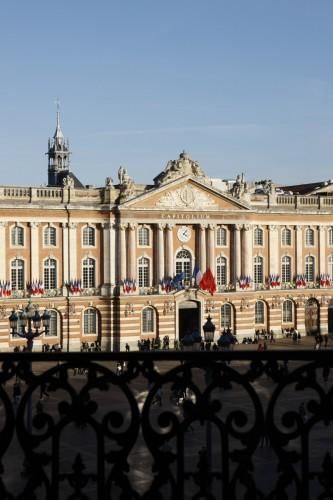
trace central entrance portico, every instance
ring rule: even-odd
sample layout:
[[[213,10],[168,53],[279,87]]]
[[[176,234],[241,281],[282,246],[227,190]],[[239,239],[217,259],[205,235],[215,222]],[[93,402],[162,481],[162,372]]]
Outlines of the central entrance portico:
[[[178,311],[178,337],[180,341],[186,332],[192,333],[196,331],[201,334],[201,317],[200,302],[195,300],[185,300],[179,304]]]

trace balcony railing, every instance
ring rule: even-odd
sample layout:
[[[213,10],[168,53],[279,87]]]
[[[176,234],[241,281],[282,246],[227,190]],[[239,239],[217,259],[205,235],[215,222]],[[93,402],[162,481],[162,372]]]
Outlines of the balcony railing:
[[[333,400],[332,396],[333,368],[332,350],[320,351],[293,351],[275,350],[263,352],[251,351],[195,352],[65,353],[0,353],[0,422],[0,499],[113,499],[118,498],[173,499],[218,498],[238,500],[242,498],[265,499],[298,498],[304,500],[319,498],[332,498],[332,483]]]

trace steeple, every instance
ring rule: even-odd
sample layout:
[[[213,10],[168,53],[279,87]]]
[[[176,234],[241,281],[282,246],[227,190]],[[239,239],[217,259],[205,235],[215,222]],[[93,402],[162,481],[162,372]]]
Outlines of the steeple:
[[[48,156],[48,186],[62,186],[62,182],[65,175],[69,173],[69,160],[70,154],[68,141],[65,141],[63,132],[62,132],[60,124],[60,110],[59,103],[57,103],[57,114],[56,129],[52,139],[49,139],[48,144],[48,152],[46,153]]]

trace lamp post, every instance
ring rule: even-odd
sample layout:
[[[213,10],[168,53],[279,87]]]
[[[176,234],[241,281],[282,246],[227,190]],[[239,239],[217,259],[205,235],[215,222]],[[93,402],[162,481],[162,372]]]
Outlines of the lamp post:
[[[215,326],[211,319],[210,315],[209,314],[206,322],[203,326],[205,344],[208,346],[207,350],[210,350],[211,346],[211,344],[214,340],[214,335],[216,327]]]
[[[28,352],[32,352],[34,338],[39,336],[44,333],[48,334],[50,323],[50,315],[46,308],[42,315],[39,314],[38,308],[33,307],[30,300],[29,302],[22,312],[16,312],[14,309],[9,317],[9,322],[12,335],[18,335],[18,336],[26,339]],[[32,425],[31,394],[28,400],[27,417],[27,427],[30,434]],[[31,367],[31,361],[30,363],[30,369]]]
[[[208,315],[206,323],[203,326],[205,344],[208,346],[209,351],[211,347],[211,344],[214,340],[214,335],[216,327],[212,321],[210,315]],[[212,459],[212,447],[211,449],[212,435],[211,422],[208,418],[206,430],[207,431],[206,435],[207,451],[207,459],[209,470],[211,469]],[[212,381],[212,377],[211,364],[207,368],[207,377],[206,379],[207,383],[207,387]],[[209,399],[208,402],[209,404]]]
[[[29,302],[22,312],[16,312],[14,309],[9,317],[10,328],[12,335],[17,335],[27,340],[27,348],[29,352],[32,352],[34,338],[39,336],[44,333],[47,334],[49,330],[50,322],[50,315],[46,308],[42,315],[39,314],[38,308],[33,307],[30,300]],[[45,329],[41,331],[41,326]]]

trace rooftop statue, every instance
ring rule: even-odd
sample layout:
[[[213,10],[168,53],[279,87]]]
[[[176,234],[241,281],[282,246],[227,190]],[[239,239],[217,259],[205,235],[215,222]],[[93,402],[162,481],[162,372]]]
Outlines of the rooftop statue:
[[[160,185],[165,183],[169,181],[183,176],[190,175],[197,177],[206,178],[205,174],[199,165],[197,161],[192,160],[184,150],[177,160],[170,160],[167,164],[163,172],[157,176],[154,180],[155,184]]]
[[[128,175],[127,170],[127,169],[121,166],[120,166],[118,170],[118,175],[120,192],[119,197],[119,202],[122,202],[126,200],[131,197],[134,193],[134,183],[132,178]]]
[[[247,184],[244,179],[244,174],[240,175],[237,175],[236,180],[233,185],[231,189],[231,193],[235,198],[239,198],[244,195],[247,191]]]

